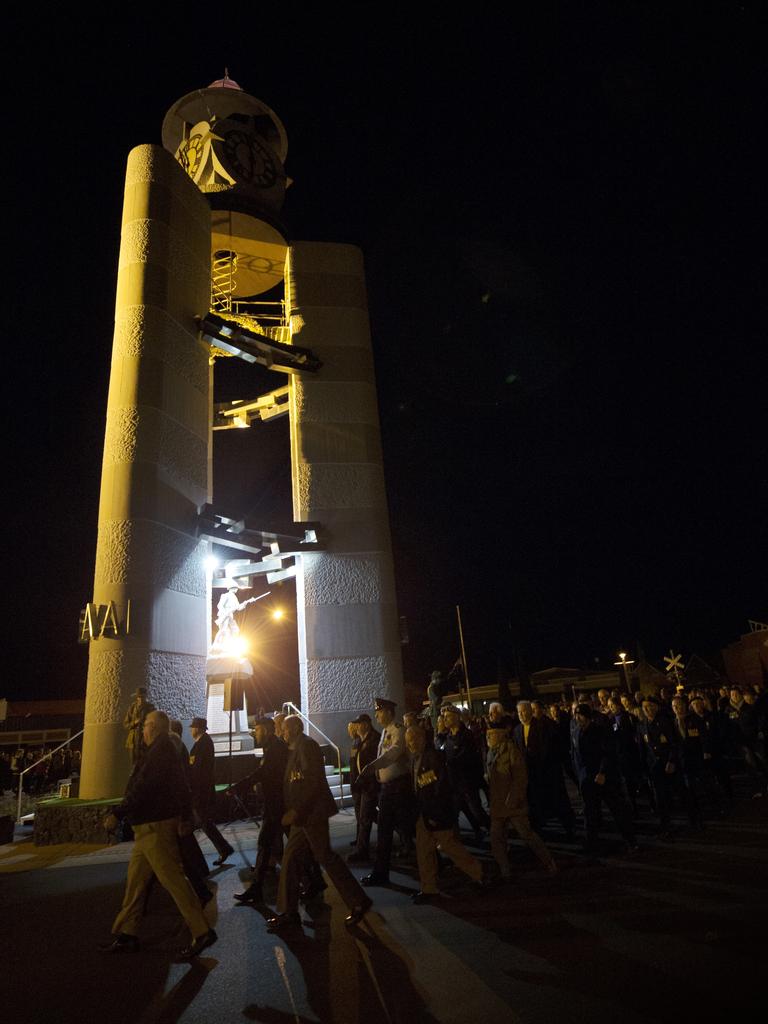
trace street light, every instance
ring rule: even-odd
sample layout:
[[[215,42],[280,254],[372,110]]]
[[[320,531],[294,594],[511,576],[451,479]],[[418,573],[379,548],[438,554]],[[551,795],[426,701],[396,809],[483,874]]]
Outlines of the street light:
[[[626,688],[628,693],[632,694],[628,666],[635,664],[634,660],[630,659],[629,660],[626,652],[621,651],[616,653],[620,660],[614,663],[614,665],[623,667]]]

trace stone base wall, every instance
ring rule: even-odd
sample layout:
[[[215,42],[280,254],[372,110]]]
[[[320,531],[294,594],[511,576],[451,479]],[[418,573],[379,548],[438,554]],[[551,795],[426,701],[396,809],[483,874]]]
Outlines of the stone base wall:
[[[103,818],[110,808],[107,803],[81,805],[75,804],[61,804],[37,807],[35,811],[33,841],[35,846],[43,846],[67,843],[107,845],[110,839],[102,824]]]

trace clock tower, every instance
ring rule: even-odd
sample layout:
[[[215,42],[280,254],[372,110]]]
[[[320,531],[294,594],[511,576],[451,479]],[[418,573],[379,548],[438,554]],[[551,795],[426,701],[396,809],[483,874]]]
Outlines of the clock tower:
[[[220,299],[223,304],[225,293],[233,300],[260,295],[283,281],[288,238],[279,218],[289,181],[283,166],[287,152],[287,134],[277,115],[261,101],[244,92],[226,73],[223,78],[178,100],[164,118],[161,141],[208,199],[211,210],[211,241],[213,257],[226,269],[226,255],[233,254],[226,288]]]
[[[252,421],[288,414],[294,523],[319,524],[323,543],[293,551],[294,564],[284,566],[272,542],[259,570],[281,579],[294,575],[302,711],[322,737],[344,746],[347,722],[372,708],[375,696],[403,703],[402,668],[375,377],[362,253],[351,245],[289,240],[280,216],[286,192],[287,134],[277,114],[226,76],[182,98],[166,113],[161,145],[140,145],[129,153],[126,175],[100,500],[93,598],[86,611],[105,627],[85,633],[90,646],[80,796],[93,799],[119,795],[130,770],[124,722],[137,690],[145,690],[149,702],[181,721],[206,713],[212,599],[205,557],[223,531],[212,527],[208,510],[215,509],[211,462],[212,430],[249,426]],[[212,355],[223,351],[287,374],[286,386],[214,414]],[[235,528],[227,544],[253,554],[267,548],[234,541]]]

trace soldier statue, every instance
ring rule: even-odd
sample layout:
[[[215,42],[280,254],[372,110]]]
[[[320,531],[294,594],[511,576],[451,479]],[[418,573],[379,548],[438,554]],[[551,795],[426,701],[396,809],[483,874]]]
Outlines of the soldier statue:
[[[155,709],[154,705],[146,700],[146,688],[140,686],[133,695],[133,701],[129,707],[124,718],[123,725],[127,732],[125,746],[131,756],[132,765],[136,764],[141,758],[144,752],[143,727],[146,716]]]

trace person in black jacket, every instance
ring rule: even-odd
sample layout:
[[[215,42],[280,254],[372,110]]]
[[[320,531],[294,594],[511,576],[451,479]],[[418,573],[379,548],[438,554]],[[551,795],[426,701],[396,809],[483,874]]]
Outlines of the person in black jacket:
[[[753,782],[761,788],[752,795],[759,797],[768,795],[768,764],[765,759],[763,724],[763,704],[758,704],[754,692],[749,687],[732,686],[730,690],[730,703],[728,714],[731,723],[733,744],[744,760]]]
[[[575,718],[578,725],[574,738],[573,749],[573,760],[583,800],[587,837],[586,847],[589,852],[594,852],[597,846],[600,821],[600,804],[604,801],[608,807],[628,850],[633,853],[637,848],[633,830],[631,810],[621,791],[615,748],[609,717],[601,712],[594,712],[590,704],[580,702],[575,709]]]
[[[634,814],[637,815],[637,798],[643,782],[643,767],[638,735],[637,720],[628,712],[620,699],[611,696],[607,704],[611,713],[611,723],[618,769],[624,780],[628,796],[631,802]]]
[[[303,734],[303,724],[298,715],[288,715],[282,727],[289,749],[283,787],[284,809],[282,824],[291,829],[283,857],[279,882],[276,914],[267,920],[268,930],[273,932],[300,923],[298,911],[301,862],[308,847],[331,881],[350,910],[345,923],[357,924],[371,907],[372,902],[340,856],[331,848],[328,820],[337,813],[336,803],[329,789],[321,750],[316,742]]]
[[[477,841],[481,838],[481,829],[490,827],[490,819],[480,800],[479,791],[483,780],[483,761],[474,736],[470,730],[461,720],[460,711],[453,705],[447,704],[442,707],[442,716],[447,730],[441,742],[452,790],[457,822],[459,813],[463,813],[475,833]]]
[[[377,758],[380,735],[373,727],[370,716],[362,713],[352,723],[357,733],[358,745],[353,754],[355,780],[351,783],[357,821],[357,830],[354,850],[348,858],[348,862],[353,864],[366,863],[370,860],[370,839],[372,826],[376,819],[379,787],[374,773],[365,771],[368,765]]]
[[[237,788],[260,785],[263,798],[264,813],[257,845],[257,857],[253,872],[253,880],[244,892],[233,894],[237,902],[261,904],[263,900],[263,884],[273,856],[279,858],[282,853],[284,828],[281,821],[284,812],[283,783],[288,757],[288,749],[285,743],[275,735],[275,728],[273,719],[264,718],[257,721],[254,727],[255,744],[264,751],[260,764],[255,770],[237,784]]]
[[[179,836],[179,846],[185,873],[199,898],[203,907],[213,898],[214,894],[205,882],[209,872],[208,865],[192,829]],[[185,779],[189,768],[189,752],[182,739],[183,724],[177,720],[171,720],[170,725],[169,738],[175,747],[184,771]]]
[[[642,703],[643,717],[640,722],[640,736],[645,755],[648,772],[654,792],[657,811],[661,826],[659,835],[663,838],[670,837],[672,796],[674,790],[679,790],[682,779],[682,761],[679,735],[668,713],[662,709],[658,699],[652,696],[645,696]]]
[[[180,959],[193,958],[218,939],[206,921],[199,902],[183,870],[177,835],[190,827],[191,805],[190,793],[176,747],[169,738],[169,718],[161,711],[152,711],[144,720],[143,737],[147,752],[131,773],[122,803],[104,818],[104,827],[111,832],[121,818],[126,818],[132,826],[135,838],[122,907],[112,926],[114,939],[101,950],[110,953],[135,952],[139,947],[137,935],[145,904],[147,888],[155,875],[172,897],[190,930],[193,942],[180,952]]]
[[[219,856],[213,861],[218,866],[234,853],[234,849],[220,833],[213,820],[213,811],[215,796],[214,765],[215,752],[213,742],[207,732],[207,720],[196,716],[189,725],[194,742],[189,758],[189,782],[192,793],[193,807],[197,823],[214,846]]]
[[[412,726],[406,730],[406,744],[411,760],[411,774],[417,812],[416,827],[416,854],[421,889],[412,898],[416,904],[429,902],[438,895],[437,880],[438,868],[437,853],[438,847],[453,861],[455,865],[477,883],[482,883],[483,875],[481,863],[467,851],[456,834],[456,817],[451,780],[443,751],[426,746],[426,732],[420,726]]]
[[[551,817],[559,819],[570,842],[574,839],[575,816],[566,791],[561,764],[553,743],[554,722],[547,718],[535,718],[530,701],[521,701],[516,705],[520,723],[514,728],[512,736],[517,746],[525,754],[528,773],[528,800],[531,825],[539,832]]]

